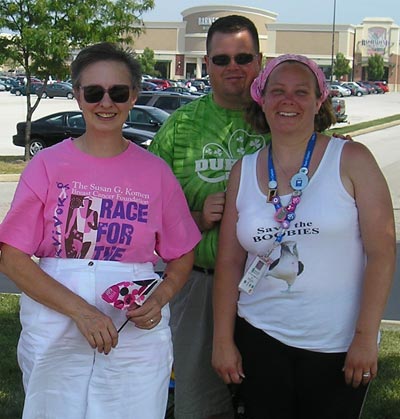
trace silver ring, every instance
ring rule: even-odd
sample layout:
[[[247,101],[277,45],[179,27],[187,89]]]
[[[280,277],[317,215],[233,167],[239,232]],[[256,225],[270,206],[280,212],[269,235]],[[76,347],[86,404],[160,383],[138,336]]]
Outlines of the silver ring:
[[[154,324],[154,319],[152,318],[149,320],[151,324]]]
[[[362,374],[362,377],[365,378],[370,378],[371,374],[370,372],[366,372]]]

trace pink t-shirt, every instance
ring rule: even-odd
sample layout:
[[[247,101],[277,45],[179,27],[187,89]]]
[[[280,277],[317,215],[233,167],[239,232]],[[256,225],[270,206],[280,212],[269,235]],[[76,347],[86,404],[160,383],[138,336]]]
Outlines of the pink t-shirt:
[[[155,252],[165,261],[177,258],[193,249],[201,237],[189,211],[186,200],[180,186],[168,166],[159,158],[131,143],[125,152],[111,158],[98,158],[81,152],[73,143],[71,138],[42,151],[32,159],[22,175],[9,211],[0,227],[0,243],[7,243],[30,255],[46,257],[74,258],[117,261],[132,263],[156,262],[158,258]]]

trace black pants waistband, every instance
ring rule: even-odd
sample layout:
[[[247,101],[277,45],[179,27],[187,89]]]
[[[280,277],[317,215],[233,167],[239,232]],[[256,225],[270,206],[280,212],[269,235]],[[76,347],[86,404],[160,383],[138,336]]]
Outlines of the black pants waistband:
[[[207,275],[213,275],[214,273],[214,269],[211,269],[199,267],[194,265],[192,270],[203,273]]]

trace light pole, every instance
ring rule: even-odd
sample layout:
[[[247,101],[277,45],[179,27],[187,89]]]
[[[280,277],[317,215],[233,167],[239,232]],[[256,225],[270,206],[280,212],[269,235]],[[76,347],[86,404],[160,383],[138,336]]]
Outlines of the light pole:
[[[332,41],[331,60],[331,65],[330,82],[334,81],[333,80],[333,75],[334,57],[335,38],[335,29],[336,11],[336,0],[334,0],[333,16],[332,33]]]

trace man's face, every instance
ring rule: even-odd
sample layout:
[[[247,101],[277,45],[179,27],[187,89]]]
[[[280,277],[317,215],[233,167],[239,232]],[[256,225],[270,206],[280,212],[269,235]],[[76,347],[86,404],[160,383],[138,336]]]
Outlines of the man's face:
[[[259,72],[261,63],[261,55],[256,53],[255,47],[250,33],[246,30],[235,33],[226,33],[216,32],[212,37],[209,50],[209,55],[205,57],[208,74],[209,74],[215,102],[222,107],[230,109],[241,109],[247,105],[251,99],[250,96],[250,87],[252,82]],[[225,65],[219,65],[213,62],[216,56],[220,56],[224,55],[229,57],[229,62]],[[246,54],[249,54],[248,59],[252,56],[252,60],[244,64],[237,63],[233,57],[237,57],[239,62],[244,59],[246,61]]]

